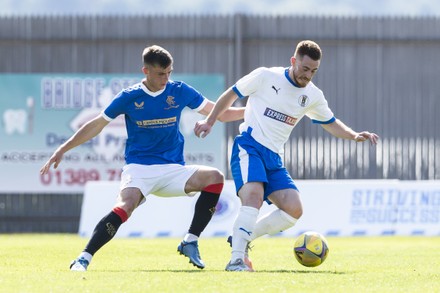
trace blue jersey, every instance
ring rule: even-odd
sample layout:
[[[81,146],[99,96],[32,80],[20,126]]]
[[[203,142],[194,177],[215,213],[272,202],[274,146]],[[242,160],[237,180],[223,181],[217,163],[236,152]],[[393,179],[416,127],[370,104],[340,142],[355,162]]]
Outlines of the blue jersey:
[[[108,121],[115,119],[118,115],[125,114],[125,119],[127,134],[127,139],[125,149],[125,159],[127,164],[133,163],[146,165],[161,164],[179,164],[184,165],[184,138],[179,129],[179,123],[181,116],[182,110],[186,107],[199,111],[206,105],[207,101],[198,91],[183,82],[169,81],[164,89],[154,93],[148,90],[146,86],[142,83],[136,84],[118,93],[110,104],[102,113],[103,117]]]

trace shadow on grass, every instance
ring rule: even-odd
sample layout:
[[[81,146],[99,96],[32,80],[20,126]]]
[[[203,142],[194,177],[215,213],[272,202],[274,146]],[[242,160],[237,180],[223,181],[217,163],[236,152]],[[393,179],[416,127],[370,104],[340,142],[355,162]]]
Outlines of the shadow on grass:
[[[280,269],[282,270],[258,270],[252,273],[255,273],[253,274],[264,273],[275,273],[280,274],[278,273],[299,274],[327,274],[340,275],[347,274],[347,272],[343,272],[324,270],[284,270]],[[215,272],[226,272],[223,270],[192,270],[164,269],[144,269],[140,270],[136,270],[136,272],[157,273],[194,273]],[[227,272],[232,274],[235,272]]]
[[[105,269],[107,270],[103,270],[97,271],[99,270],[95,270],[92,272],[99,273],[97,272],[104,273],[131,273],[129,272],[136,273],[142,272],[145,273],[202,273],[205,271],[199,270],[192,270],[188,269],[188,270],[168,269],[146,269],[126,270],[121,270]],[[213,272],[211,269],[209,272]],[[88,273],[86,272],[81,272],[84,273]]]
[[[342,272],[323,270],[259,270],[253,273],[277,273],[304,274],[332,274],[339,275],[346,274],[346,272]]]

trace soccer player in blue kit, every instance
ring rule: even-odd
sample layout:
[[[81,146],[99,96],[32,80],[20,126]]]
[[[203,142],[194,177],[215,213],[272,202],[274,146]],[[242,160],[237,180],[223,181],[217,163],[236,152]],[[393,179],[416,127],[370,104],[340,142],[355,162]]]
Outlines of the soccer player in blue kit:
[[[105,126],[119,115],[125,115],[126,128],[128,136],[125,148],[125,165],[121,176],[120,193],[112,210],[96,226],[90,239],[85,248],[69,267],[73,271],[86,271],[94,254],[104,245],[113,238],[121,224],[125,222],[150,193],[161,197],[192,196],[197,192],[201,192],[196,202],[194,215],[188,232],[178,247],[178,252],[189,258],[190,263],[202,270],[205,266],[198,251],[198,238],[211,219],[224,184],[224,175],[215,168],[197,165],[184,165],[184,138],[178,128],[182,110],[186,107],[204,115],[208,114],[215,105],[187,83],[169,80],[173,69],[173,59],[170,53],[157,45],[143,49],[143,72],[146,79],[118,93],[110,104],[97,116],[85,124],[68,140],[56,150],[40,171],[41,175],[47,173],[53,163],[56,169],[65,153],[69,150],[84,143],[99,134]],[[225,122],[243,119],[244,108],[231,107],[218,119]]]
[[[233,228],[233,234],[228,240],[233,248],[230,261],[226,267],[225,271],[254,271],[248,256],[249,243],[259,237],[267,234],[272,235],[294,226],[303,213],[299,192],[293,180],[283,164],[282,157],[284,146],[294,128],[305,115],[320,125],[333,136],[358,142],[369,140],[372,144],[376,144],[379,138],[377,134],[366,131],[356,132],[335,117],[330,109],[322,91],[310,81],[319,69],[322,52],[318,44],[309,40],[298,42],[294,55],[290,58],[290,67],[258,68],[240,79],[220,96],[214,108],[205,120],[197,122],[194,130],[197,137],[204,137],[209,134],[216,120],[238,98],[249,97],[246,106],[244,121],[239,128],[240,134],[235,138],[231,158],[231,169],[237,192],[242,204]],[[274,204],[278,208],[268,214],[258,218],[263,201]]]

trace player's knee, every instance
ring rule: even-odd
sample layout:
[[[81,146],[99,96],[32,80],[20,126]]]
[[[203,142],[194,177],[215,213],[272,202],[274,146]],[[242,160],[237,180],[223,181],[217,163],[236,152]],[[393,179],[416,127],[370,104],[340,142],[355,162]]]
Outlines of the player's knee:
[[[210,176],[210,184],[220,183],[224,183],[224,175],[220,170],[214,169],[216,170],[212,170]]]
[[[296,219],[298,219],[302,216],[303,212],[302,205],[294,204],[296,205],[289,205],[288,207],[282,208],[282,210],[292,217]]]
[[[220,181],[217,183],[224,183],[225,180],[224,175],[220,170],[216,170],[215,174],[216,174],[215,176],[218,181]]]
[[[241,194],[240,197],[241,201],[243,206],[248,206],[260,209],[263,204],[264,201],[262,196],[260,194],[256,193],[249,193],[245,194]]]
[[[119,207],[120,208],[124,210],[127,214],[128,217],[130,217],[133,211],[136,209],[140,202],[139,198],[135,195],[129,195],[125,194],[125,195],[119,197],[117,203],[115,204],[115,208]]]
[[[288,214],[293,217],[293,218],[298,219],[302,216],[303,212],[303,210],[302,203],[299,197],[299,195],[296,195],[292,197],[289,197],[290,200],[287,201],[288,205],[288,210],[289,210]]]
[[[299,219],[302,216],[303,212],[302,206],[296,206],[293,210],[293,214],[291,216],[295,218],[295,219]]]

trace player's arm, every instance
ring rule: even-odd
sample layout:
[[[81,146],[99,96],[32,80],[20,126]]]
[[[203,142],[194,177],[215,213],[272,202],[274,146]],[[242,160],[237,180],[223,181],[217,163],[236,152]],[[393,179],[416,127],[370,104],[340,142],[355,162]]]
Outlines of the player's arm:
[[[328,124],[321,124],[322,127],[331,134],[336,137],[345,139],[354,140],[357,142],[361,142],[369,140],[371,144],[377,144],[379,137],[377,134],[368,132],[369,131],[356,132],[346,125],[341,121],[341,120],[337,119],[333,122]]]
[[[217,117],[217,121],[218,120],[222,122],[228,122],[240,120],[244,118],[244,115],[245,107],[228,107],[222,114]],[[215,105],[212,101],[208,101],[208,102],[205,106],[199,113],[200,113],[206,116],[211,112]]]
[[[244,107],[230,107],[238,97],[236,93],[230,88],[219,97],[216,103],[208,102],[205,106],[199,113],[207,115],[206,120],[198,121],[195,126],[194,131],[197,137],[205,137],[211,130],[216,121],[219,120],[223,122],[227,122],[232,121],[243,119],[244,115]]]
[[[204,114],[202,115],[208,116],[207,121],[211,115],[213,121],[218,120],[222,122],[228,122],[240,120],[244,118],[245,107],[231,107],[234,102],[238,97],[235,92],[229,89],[223,93],[219,98],[216,103],[209,101],[205,106],[199,113]],[[220,107],[221,113],[211,113],[215,106],[215,105],[220,103],[219,107]]]
[[[63,157],[64,153],[75,147],[80,145],[98,135],[102,130],[109,122],[100,114],[96,117],[85,124],[73,135],[55,151],[50,158],[40,170],[40,173],[43,174],[47,173],[53,163],[56,170]]]

